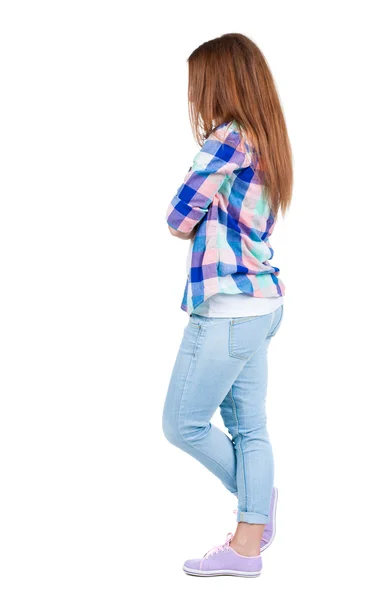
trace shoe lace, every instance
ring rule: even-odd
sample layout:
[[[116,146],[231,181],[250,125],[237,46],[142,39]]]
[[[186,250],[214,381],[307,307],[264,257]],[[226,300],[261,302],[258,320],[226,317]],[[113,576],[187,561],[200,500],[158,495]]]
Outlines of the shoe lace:
[[[220,545],[217,545],[212,548],[206,553],[204,557],[207,559],[215,554],[217,554],[222,551],[224,551],[228,548],[231,541],[233,537],[233,533],[228,533],[226,539],[224,543]]]

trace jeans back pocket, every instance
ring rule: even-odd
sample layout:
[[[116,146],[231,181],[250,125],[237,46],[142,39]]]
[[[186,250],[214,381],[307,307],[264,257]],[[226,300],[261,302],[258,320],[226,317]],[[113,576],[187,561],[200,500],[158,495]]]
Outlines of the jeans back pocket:
[[[271,330],[269,333],[267,337],[274,337],[279,329],[282,322],[283,314],[283,304],[276,309],[274,314],[274,318]]]
[[[247,360],[255,353],[265,338],[271,322],[272,315],[262,315],[246,317],[240,317],[231,319],[230,323],[229,338],[229,353],[231,357]]]

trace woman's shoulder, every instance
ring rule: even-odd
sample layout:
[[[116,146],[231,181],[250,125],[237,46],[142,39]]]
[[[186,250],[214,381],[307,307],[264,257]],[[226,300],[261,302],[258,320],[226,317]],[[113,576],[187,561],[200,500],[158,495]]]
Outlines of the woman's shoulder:
[[[242,131],[238,124],[235,120],[230,120],[232,121],[223,122],[215,128],[207,139],[213,139],[231,147],[246,155],[244,162],[244,167],[245,167],[251,164],[255,155],[255,149],[248,136],[244,133]]]

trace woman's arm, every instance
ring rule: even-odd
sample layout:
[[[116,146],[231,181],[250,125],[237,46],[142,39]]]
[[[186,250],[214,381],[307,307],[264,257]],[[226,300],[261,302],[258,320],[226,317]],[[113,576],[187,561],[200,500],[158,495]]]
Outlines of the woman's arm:
[[[227,132],[225,126],[210,134],[194,158],[193,163],[167,209],[166,217],[170,232],[175,236],[184,239],[191,239],[190,234],[195,233],[196,227],[208,212],[208,207],[228,176],[236,169],[242,166],[246,158],[246,152],[238,133],[234,131]]]

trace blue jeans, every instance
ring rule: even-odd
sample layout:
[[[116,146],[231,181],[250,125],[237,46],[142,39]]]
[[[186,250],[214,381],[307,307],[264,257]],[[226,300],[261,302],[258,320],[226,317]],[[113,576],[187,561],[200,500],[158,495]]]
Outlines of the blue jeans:
[[[259,316],[231,318],[213,318],[192,314],[184,331],[183,336],[171,377],[163,412],[163,431],[169,441],[198,460],[221,480],[225,487],[238,497],[238,507],[237,520],[249,523],[266,524],[268,520],[274,473],[273,454],[266,426],[265,404],[268,372],[267,353],[271,338],[276,334],[282,321],[283,305],[271,313]],[[218,407],[230,437],[209,421]]]

